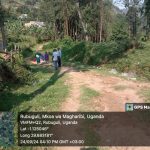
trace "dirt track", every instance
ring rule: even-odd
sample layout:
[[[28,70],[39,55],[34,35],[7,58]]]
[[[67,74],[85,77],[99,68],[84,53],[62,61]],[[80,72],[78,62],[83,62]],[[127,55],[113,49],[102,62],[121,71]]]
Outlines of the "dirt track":
[[[139,91],[141,91],[141,89],[149,88],[150,84],[146,83],[142,83],[137,81],[131,81],[117,77],[113,76],[107,76],[101,75],[93,71],[83,72],[79,72],[74,70],[70,70],[68,74],[69,76],[69,80],[67,80],[66,84],[70,84],[71,88],[70,94],[68,98],[62,105],[61,111],[79,111],[80,105],[80,100],[81,96],[80,87],[83,86],[83,85],[95,90],[100,93],[99,97],[95,99],[93,99],[94,110],[92,111],[104,111],[109,112],[107,111],[119,112],[117,111],[121,112],[125,111],[125,103],[135,102],[136,103],[140,102],[138,103],[144,102],[144,99],[139,95]],[[104,147],[100,149],[107,150],[149,150],[149,147]],[[57,147],[56,150],[81,150],[81,148],[79,147]],[[67,70],[69,68],[63,68],[63,71]]]
[[[63,103],[62,107],[62,111],[78,111],[80,106],[80,98],[81,94],[80,91],[80,87],[84,85],[100,93],[100,97],[93,101],[93,103],[95,106],[94,111],[119,111],[124,111],[125,102],[126,103],[132,102],[139,103],[144,102],[143,98],[138,94],[141,89],[150,87],[150,84],[146,83],[141,83],[137,81],[131,81],[117,77],[113,76],[106,76],[98,74],[93,71],[83,72],[72,70],[68,73],[70,79],[66,82],[71,86],[71,90],[69,98]],[[62,69],[65,70],[67,69]]]
[[[92,104],[94,109],[91,111],[112,112],[124,112],[125,110],[125,103],[130,103],[134,102],[136,103],[140,103],[144,102],[144,98],[139,95],[139,93],[142,89],[149,88],[150,88],[150,83],[144,83],[137,81],[133,81],[121,78],[114,76],[109,76],[111,75],[106,76],[102,74],[97,73],[94,71],[87,71],[83,72],[81,71],[77,71],[71,68],[66,67],[62,67],[60,74],[61,73],[67,72],[67,79],[65,84],[69,85],[70,89],[70,94],[66,100],[62,105],[60,110],[62,111],[71,112],[75,112],[80,110],[81,101],[80,103],[81,95],[81,87],[84,86],[88,87],[100,93],[100,96],[93,99],[92,100]],[[100,147],[100,150],[149,150],[149,147]],[[44,150],[90,150],[86,147],[87,148],[75,147],[60,147],[48,148],[42,147],[39,149]],[[91,149],[94,150],[98,150],[96,149]]]

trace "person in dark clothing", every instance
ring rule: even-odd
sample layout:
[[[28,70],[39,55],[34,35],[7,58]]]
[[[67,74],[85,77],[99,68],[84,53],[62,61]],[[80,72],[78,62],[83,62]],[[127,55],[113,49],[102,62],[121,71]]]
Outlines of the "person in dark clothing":
[[[59,69],[58,68],[58,54],[56,50],[56,49],[53,50],[52,59],[55,70]]]
[[[60,48],[57,49],[58,57],[58,67],[61,67],[62,63],[61,65],[61,59],[62,53]]]
[[[44,58],[46,63],[48,63],[49,59],[49,55],[48,52],[45,52]]]
[[[36,61],[38,65],[41,61],[40,60],[40,58],[41,54],[37,51],[36,52],[36,56],[35,54],[36,57]]]

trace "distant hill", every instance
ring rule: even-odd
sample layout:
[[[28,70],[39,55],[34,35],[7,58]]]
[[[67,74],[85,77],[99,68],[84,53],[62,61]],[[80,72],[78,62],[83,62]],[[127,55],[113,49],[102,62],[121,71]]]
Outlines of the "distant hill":
[[[24,5],[29,7],[35,5],[42,0],[29,0],[31,1],[27,0],[1,0],[3,5],[6,7],[11,7],[9,6],[13,7],[11,6],[15,7],[19,7]]]

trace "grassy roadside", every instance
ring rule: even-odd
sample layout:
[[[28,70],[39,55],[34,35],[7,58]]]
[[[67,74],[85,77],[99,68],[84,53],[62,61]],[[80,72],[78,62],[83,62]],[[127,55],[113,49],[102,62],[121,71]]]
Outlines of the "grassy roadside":
[[[148,89],[142,89],[140,92],[141,97],[144,97],[144,99],[146,103],[150,103],[150,88]]]
[[[17,89],[10,91],[5,91],[0,94],[0,104],[1,102],[0,109],[2,111],[28,111],[54,111],[59,110],[59,106],[63,100],[62,98],[63,96],[64,100],[67,95],[68,91],[68,87],[64,84],[65,80],[65,76],[58,71],[54,73],[50,72],[49,68],[37,67],[32,67],[33,75],[35,79],[32,81],[30,85],[28,85],[22,86]]]
[[[61,73],[60,71],[53,72],[49,67],[36,66],[35,64],[35,66],[31,66],[33,77],[33,81],[28,85],[21,85],[15,89],[3,91],[0,95],[0,110],[3,111],[13,111],[15,115],[14,119],[15,125],[14,133],[15,137],[15,142],[17,146],[17,116],[18,112],[23,111],[29,112],[32,111],[36,111],[40,112],[45,111],[45,112],[50,111],[59,111],[59,108],[67,96],[69,92],[69,88],[65,83],[67,77],[66,77],[65,73]],[[22,147],[14,146],[10,148],[8,148],[0,147],[0,149],[9,149],[14,150],[12,149],[19,150],[23,150],[21,149],[27,150],[31,150],[34,148],[30,147]]]
[[[91,106],[94,106],[92,104],[92,100],[97,97],[100,96],[100,95],[101,94],[96,91],[88,87],[84,86],[82,86],[81,89],[81,96],[80,101],[81,105],[79,109],[81,110],[79,111],[92,111],[95,109]]]
[[[93,104],[93,100],[100,96],[101,94],[93,89],[90,88],[85,86],[82,86],[81,89],[81,96],[80,101],[81,105],[80,107],[80,111],[85,111],[89,112],[90,111],[94,111],[94,107],[95,107]],[[84,127],[84,131],[87,139],[86,139],[89,146],[91,144],[89,143],[94,143],[99,140],[98,137],[100,137],[89,130],[86,130],[86,128],[88,125],[88,123],[86,123]],[[82,150],[108,150],[108,148],[102,147],[89,147],[81,149]]]

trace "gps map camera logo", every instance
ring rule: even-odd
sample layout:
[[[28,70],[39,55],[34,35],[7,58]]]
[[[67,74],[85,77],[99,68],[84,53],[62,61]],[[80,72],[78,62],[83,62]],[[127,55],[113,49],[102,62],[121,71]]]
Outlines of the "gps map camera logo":
[[[125,109],[128,113],[128,111],[133,111],[134,109],[133,108],[133,104],[127,104],[125,105]]]

